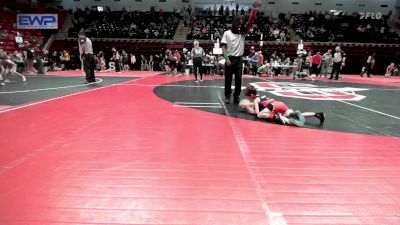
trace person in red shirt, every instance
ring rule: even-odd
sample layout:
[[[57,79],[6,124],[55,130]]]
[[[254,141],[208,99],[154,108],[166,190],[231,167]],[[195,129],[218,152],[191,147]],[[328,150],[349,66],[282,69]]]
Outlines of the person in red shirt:
[[[317,52],[316,54],[312,56],[312,61],[311,59],[312,65],[311,70],[311,74],[316,74],[317,78],[319,76],[321,65],[323,58],[320,54],[320,52]]]
[[[259,65],[263,65],[264,63],[264,57],[261,50],[260,52],[259,50],[259,63],[258,61]]]
[[[178,50],[176,50],[173,55],[177,60],[178,64],[181,62],[181,55]]]
[[[173,54],[173,57],[176,58],[176,64],[175,66],[173,71],[172,69],[172,73],[175,75],[177,75],[177,71],[181,68],[178,68],[181,62],[181,55],[177,49]]]
[[[304,126],[306,116],[307,117],[315,117],[319,119],[321,126],[325,120],[325,116],[323,112],[301,112],[297,110],[295,111],[289,108],[285,103],[269,98],[265,96],[261,96],[257,95],[257,90],[251,85],[246,88],[245,93],[246,99],[242,99],[239,104],[240,107],[247,110],[247,112],[256,116],[261,119],[274,120],[283,125],[292,125],[301,127]]]

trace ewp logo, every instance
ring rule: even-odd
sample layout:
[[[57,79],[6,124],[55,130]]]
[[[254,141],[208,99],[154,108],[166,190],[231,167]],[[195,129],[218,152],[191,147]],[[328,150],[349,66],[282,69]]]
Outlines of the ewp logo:
[[[58,15],[56,14],[18,14],[17,17],[17,29],[58,29]]]

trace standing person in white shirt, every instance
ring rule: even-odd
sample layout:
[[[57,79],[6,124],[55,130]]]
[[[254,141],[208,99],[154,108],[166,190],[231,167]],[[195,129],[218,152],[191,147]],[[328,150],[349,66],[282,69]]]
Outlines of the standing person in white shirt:
[[[135,70],[136,58],[136,56],[132,53],[131,52],[130,62],[131,66],[131,70]]]
[[[345,66],[346,56],[345,52],[341,50],[340,46],[338,46],[335,48],[335,52],[333,55],[333,66],[330,78],[328,79],[333,79],[335,73],[335,80],[337,80],[339,79],[339,75],[341,71],[342,67],[344,67]]]
[[[235,90],[233,95],[235,104],[239,104],[239,98],[241,90],[242,69],[243,65],[242,58],[244,52],[245,38],[251,27],[253,23],[260,4],[259,0],[255,0],[248,22],[245,24],[242,17],[235,17],[233,20],[231,29],[224,32],[221,43],[221,46],[223,50],[224,59],[226,60],[225,65],[225,103],[228,104],[230,103],[230,98],[232,90],[231,88],[232,82],[233,74],[235,74]]]

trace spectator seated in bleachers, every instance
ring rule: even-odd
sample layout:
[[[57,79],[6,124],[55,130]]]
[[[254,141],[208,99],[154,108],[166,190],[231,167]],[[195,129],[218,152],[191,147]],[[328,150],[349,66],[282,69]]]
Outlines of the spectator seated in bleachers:
[[[10,52],[14,52],[15,49],[18,49],[18,45],[24,41],[28,41],[32,43],[38,43],[42,44],[46,42],[49,37],[53,34],[58,31],[49,29],[47,30],[23,29],[19,29],[17,32],[17,13],[53,13],[58,14],[59,24],[63,24],[66,16],[66,11],[58,8],[45,8],[40,4],[33,6],[30,4],[26,4],[22,5],[19,3],[11,1],[2,1],[0,4],[0,42],[2,42],[1,46],[5,51]],[[19,37],[21,41],[17,43]],[[5,6],[2,4],[6,4]]]
[[[326,12],[324,14],[313,11],[305,14],[295,15],[291,15],[290,23],[293,29],[304,41],[318,41],[325,42],[329,41],[340,42],[350,42],[373,43],[398,43],[399,37],[390,27],[387,23],[387,16],[384,16],[380,19],[362,19],[358,13],[354,13],[353,15],[343,15],[343,13],[339,13],[333,14]]]
[[[232,13],[227,13],[224,15],[220,13],[216,15],[209,9],[207,9],[192,17],[192,22],[189,26],[189,30],[187,38],[190,40],[199,39],[205,40],[213,38],[216,39],[220,38],[224,31],[228,29],[228,24],[231,24],[232,20],[235,15],[239,13],[244,13],[243,11],[238,12],[232,11]],[[266,17],[263,12],[258,13],[254,23],[246,39],[256,41],[261,39],[261,36],[263,36],[263,40],[268,41],[289,41],[290,38],[287,26],[289,21],[285,19],[285,14],[282,14],[277,18]]]
[[[100,12],[95,8],[91,9],[87,8],[83,11],[78,9],[74,12],[72,25],[74,26],[69,29],[69,37],[76,37],[76,34],[82,27],[89,36],[100,38],[121,38],[144,39],[172,39],[175,34],[176,29],[179,23],[179,14],[172,12],[163,12],[161,9],[158,13],[153,11],[145,12],[134,11],[130,12],[126,11],[104,11]]]

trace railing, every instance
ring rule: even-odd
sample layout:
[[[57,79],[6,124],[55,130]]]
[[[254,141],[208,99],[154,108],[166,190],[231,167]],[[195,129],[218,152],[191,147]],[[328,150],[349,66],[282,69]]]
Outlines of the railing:
[[[45,45],[42,50],[48,50],[52,44],[55,39],[55,35],[53,35],[55,34],[51,35],[49,39],[47,41]]]
[[[335,46],[339,45],[343,47],[352,47],[356,46],[361,47],[400,47],[400,44],[378,43],[365,43],[343,42],[303,42],[306,49],[308,45],[309,46]],[[119,42],[140,43],[146,42],[153,43],[166,43],[183,44],[181,43],[188,44],[192,44],[194,40],[187,40],[183,42],[178,42],[174,40],[168,39],[141,39],[119,38],[97,38],[89,37],[93,41]],[[295,45],[299,44],[298,42],[288,41],[289,42],[275,41],[264,41],[262,45]],[[202,44],[212,44],[216,41],[208,40],[198,40]],[[258,46],[260,42],[258,41],[246,41],[246,44],[250,44],[253,45]],[[61,40],[72,41],[76,41],[78,38],[71,38],[67,37]],[[58,37],[56,40],[60,40]]]

